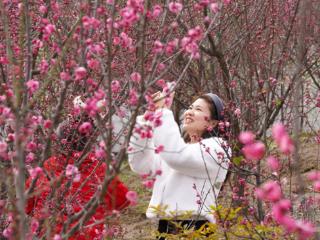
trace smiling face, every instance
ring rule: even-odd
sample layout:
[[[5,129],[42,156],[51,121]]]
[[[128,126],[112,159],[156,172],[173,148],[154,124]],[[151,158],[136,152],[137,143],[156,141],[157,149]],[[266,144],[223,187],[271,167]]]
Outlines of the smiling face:
[[[183,129],[191,138],[191,140],[194,136],[198,138],[202,136],[204,132],[209,128],[207,127],[214,127],[217,123],[217,121],[212,119],[209,103],[205,100],[201,98],[199,98],[194,102],[192,103],[188,110],[184,113],[183,124]]]

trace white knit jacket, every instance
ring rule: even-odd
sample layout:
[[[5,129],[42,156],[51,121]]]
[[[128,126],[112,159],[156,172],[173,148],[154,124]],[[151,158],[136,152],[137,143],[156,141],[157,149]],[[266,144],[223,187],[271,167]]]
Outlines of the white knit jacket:
[[[179,128],[174,119],[172,111],[165,109],[161,109],[162,113],[162,125],[154,129],[152,139],[141,139],[138,134],[133,134],[130,140],[130,145],[128,153],[129,165],[134,172],[141,174],[149,174],[154,175],[156,179],[153,188],[152,196],[146,214],[148,218],[174,217],[188,213],[194,216],[200,216],[205,218],[211,222],[215,222],[212,209],[209,206],[216,206],[216,199],[220,190],[221,185],[225,179],[229,161],[226,152],[222,147],[223,139],[215,137],[202,140],[200,143],[185,143],[179,131]],[[137,123],[139,126],[149,124],[143,120],[143,116],[137,117]],[[154,207],[160,207],[165,208],[165,216],[161,216],[159,211],[155,211]],[[164,150],[157,154],[155,152],[155,147],[164,145]],[[155,174],[161,170],[160,176]]]

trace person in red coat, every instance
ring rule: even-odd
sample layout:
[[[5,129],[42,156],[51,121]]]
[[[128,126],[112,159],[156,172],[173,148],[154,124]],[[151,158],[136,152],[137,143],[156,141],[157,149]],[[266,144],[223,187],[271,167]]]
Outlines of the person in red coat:
[[[76,121],[73,120],[66,123],[60,129],[60,138],[65,136],[64,147],[73,150],[69,157],[64,154],[59,154],[50,158],[45,161],[42,169],[37,172],[38,179],[33,192],[27,203],[27,214],[37,220],[40,224],[36,234],[39,236],[45,236],[47,227],[46,224],[53,226],[51,231],[55,233],[50,233],[51,237],[61,233],[63,225],[68,219],[81,211],[86,204],[101,188],[107,167],[105,163],[96,158],[94,153],[89,153],[85,159],[79,164],[78,162],[82,154],[81,152],[87,141],[87,136],[83,136],[77,132]],[[107,191],[104,197],[104,201],[100,203],[93,216],[87,221],[78,232],[69,239],[102,239],[106,229],[105,220],[109,215],[109,217],[128,206],[129,202],[126,198],[128,188],[120,181],[118,177],[115,177],[108,186]],[[34,177],[32,173],[26,183],[26,187],[29,188]],[[77,220],[69,225],[66,232],[79,222]]]

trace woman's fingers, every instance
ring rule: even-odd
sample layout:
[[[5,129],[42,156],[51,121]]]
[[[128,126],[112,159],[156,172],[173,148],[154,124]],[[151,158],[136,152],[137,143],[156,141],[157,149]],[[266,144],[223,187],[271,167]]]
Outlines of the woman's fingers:
[[[162,96],[162,94],[159,90],[158,92],[154,93],[152,96],[153,101],[156,102],[160,100],[161,100]]]

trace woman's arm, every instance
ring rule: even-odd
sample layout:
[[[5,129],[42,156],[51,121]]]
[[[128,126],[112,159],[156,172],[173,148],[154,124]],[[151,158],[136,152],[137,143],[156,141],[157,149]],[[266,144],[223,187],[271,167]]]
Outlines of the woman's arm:
[[[208,173],[214,181],[218,177],[224,179],[227,172],[227,164],[222,162],[226,159],[226,154],[219,141],[219,138],[214,138],[206,139],[198,143],[190,144],[186,144],[182,138],[177,124],[174,119],[172,111],[165,109],[158,109],[163,112],[162,121],[162,125],[154,129],[154,141],[155,147],[163,146],[164,150],[159,154],[169,166],[177,171],[190,176],[201,178],[208,178]]]
[[[152,138],[146,136],[143,138],[140,136],[145,134],[143,134],[135,132],[131,137],[129,146],[128,151],[128,158],[129,164],[132,170],[133,171],[139,174],[147,174],[154,173],[159,167],[157,163],[157,159],[155,157],[154,146]],[[138,116],[136,125],[134,129],[143,131],[147,134],[148,122],[144,121],[143,116]]]

